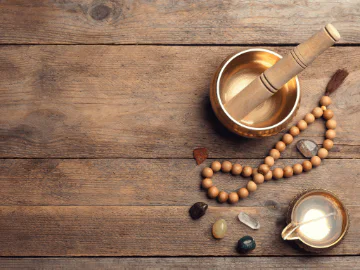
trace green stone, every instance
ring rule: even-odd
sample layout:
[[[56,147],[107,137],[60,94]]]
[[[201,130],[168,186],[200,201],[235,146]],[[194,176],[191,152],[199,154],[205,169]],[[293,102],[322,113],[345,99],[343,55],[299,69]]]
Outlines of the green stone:
[[[238,241],[237,250],[240,252],[245,253],[255,249],[256,248],[256,244],[254,239],[250,236],[244,236]]]

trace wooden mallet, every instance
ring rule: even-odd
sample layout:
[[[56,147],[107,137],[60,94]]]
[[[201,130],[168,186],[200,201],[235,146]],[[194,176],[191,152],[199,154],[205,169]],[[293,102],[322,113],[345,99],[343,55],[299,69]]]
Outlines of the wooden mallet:
[[[297,75],[313,62],[318,56],[340,39],[340,35],[336,28],[330,24],[327,25],[310,38],[293,49],[290,53],[264,72],[224,105],[226,110],[234,119],[242,119],[254,109],[278,91],[284,85],[295,76]]]

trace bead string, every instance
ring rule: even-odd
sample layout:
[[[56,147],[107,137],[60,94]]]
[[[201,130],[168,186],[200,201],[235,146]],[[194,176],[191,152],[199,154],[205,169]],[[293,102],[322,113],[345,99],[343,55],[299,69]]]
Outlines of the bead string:
[[[222,164],[218,161],[212,162],[211,167],[205,167],[202,171],[203,178],[201,185],[207,191],[208,197],[213,199],[217,198],[220,203],[228,202],[233,204],[238,202],[240,198],[243,199],[250,195],[248,194],[257,190],[257,186],[272,179],[278,180],[284,177],[287,178],[309,171],[314,167],[320,166],[322,160],[328,156],[328,152],[333,146],[333,140],[336,136],[336,121],[332,119],[334,115],[333,111],[327,108],[332,102],[330,96],[323,96],[320,100],[321,107],[314,108],[312,112],[305,115],[304,119],[299,121],[296,126],[292,126],[287,133],[283,135],[282,140],[276,143],[275,147],[269,151],[269,155],[264,159],[264,163],[257,168],[253,168],[249,166],[243,166],[239,164],[233,164],[226,160]],[[318,118],[323,117],[326,121],[326,126],[325,139],[323,143],[323,147],[319,149],[317,155],[312,157],[301,164],[296,164],[292,166],[287,166],[280,168],[270,169],[280,157],[281,152],[285,151],[287,145],[291,144],[296,136],[297,136]],[[245,187],[240,188],[237,192],[232,192],[228,193],[224,191],[220,191],[213,183],[211,179],[215,172],[221,171],[225,173],[231,172],[235,176],[240,174],[244,177],[252,177]]]

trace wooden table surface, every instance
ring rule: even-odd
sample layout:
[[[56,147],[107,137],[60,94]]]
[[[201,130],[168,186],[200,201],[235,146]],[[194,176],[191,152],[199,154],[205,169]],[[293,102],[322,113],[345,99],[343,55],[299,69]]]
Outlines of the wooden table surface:
[[[359,0],[269,1],[248,1],[84,0],[2,0],[0,4],[0,253],[0,268],[108,269],[145,267],[214,268],[308,268],[315,267],[349,269],[360,267],[360,180],[360,5]],[[207,198],[199,186],[201,169],[215,159],[236,161],[257,166],[282,134],[261,140],[241,138],[225,130],[213,114],[209,101],[209,84],[215,70],[227,55],[253,47],[267,48],[283,55],[331,21],[343,36],[340,43],[327,51],[299,76],[302,93],[301,107],[293,122],[300,119],[317,104],[331,75],[339,68],[346,68],[350,73],[345,83],[334,95],[332,108],[338,121],[336,144],[321,167],[288,180],[273,181],[262,186],[249,198],[233,206],[219,204]],[[325,188],[336,192],[350,210],[351,224],[348,234],[340,245],[328,252],[316,256],[305,252],[280,239],[280,233],[285,224],[284,216],[289,202],[299,191],[314,187]],[[237,240],[247,233],[255,238],[258,247],[246,256],[237,253],[235,247]],[[229,228],[227,237],[218,242],[210,234],[212,222],[221,217],[227,219]],[[259,219],[262,228],[256,232],[240,224],[235,217],[242,210]],[[209,212],[201,219],[193,222],[188,215],[189,206],[198,201],[209,203]],[[310,138],[321,144],[325,125],[319,121],[302,134],[301,138]],[[215,180],[220,188],[233,190],[246,180],[218,175]],[[210,152],[209,159],[199,166],[194,162],[192,149],[205,146]],[[301,158],[294,144],[284,154],[278,164],[293,164]]]

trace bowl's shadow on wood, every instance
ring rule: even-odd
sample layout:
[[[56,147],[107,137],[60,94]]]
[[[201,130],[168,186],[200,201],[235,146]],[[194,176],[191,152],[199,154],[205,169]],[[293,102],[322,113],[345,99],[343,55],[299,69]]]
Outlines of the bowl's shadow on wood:
[[[242,137],[230,131],[219,121],[214,112],[211,105],[210,99],[208,95],[206,95],[203,100],[203,104],[202,109],[203,107],[204,117],[205,121],[209,124],[216,133],[218,135],[223,139],[233,142],[241,144],[244,142],[254,141],[253,140],[245,137]]]
[[[259,139],[253,138],[249,138],[243,137],[234,133],[230,131],[219,121],[214,112],[211,105],[210,99],[207,94],[203,99],[201,108],[202,110],[201,114],[207,125],[211,127],[217,137],[218,141],[222,141],[222,145],[229,145],[233,148],[239,151],[245,151],[250,148],[259,146]],[[264,137],[261,141],[265,142],[263,141],[269,138]],[[272,143],[270,142],[269,146]],[[264,155],[266,154],[264,151]]]

